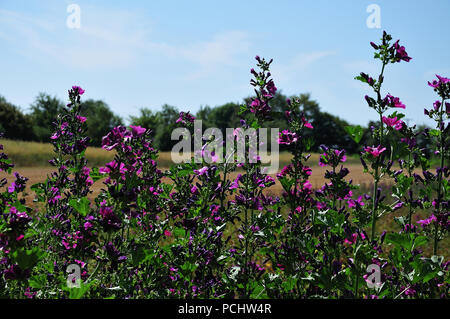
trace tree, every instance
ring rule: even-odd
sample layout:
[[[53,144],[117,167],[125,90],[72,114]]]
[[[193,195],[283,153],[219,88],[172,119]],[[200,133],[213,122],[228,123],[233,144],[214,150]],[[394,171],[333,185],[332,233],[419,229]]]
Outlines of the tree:
[[[226,104],[212,108],[209,111],[205,118],[201,118],[206,122],[201,124],[203,124],[203,129],[214,127],[220,129],[224,137],[226,133],[226,128],[235,128],[239,126],[240,116],[238,115],[240,107],[240,105],[235,103],[226,103]],[[204,113],[200,115],[205,116]]]
[[[156,147],[162,151],[170,151],[172,148],[178,141],[171,141],[171,135],[172,131],[176,128],[176,121],[179,116],[179,112],[176,107],[164,104],[161,111],[157,112],[158,120],[158,125],[155,132],[154,136],[154,140]]]
[[[50,137],[54,128],[53,124],[56,119],[56,114],[60,113],[64,107],[64,103],[57,98],[41,92],[36,98],[34,103],[30,106],[32,111],[31,115],[33,123],[33,131],[35,136],[38,141],[42,142],[46,142],[50,141]]]
[[[81,103],[81,114],[87,118],[86,122],[87,126],[87,136],[91,137],[90,146],[101,146],[101,142],[103,137],[113,128],[120,125],[123,125],[123,122],[121,118],[113,113],[105,102],[101,100],[88,99]]]
[[[20,109],[14,105],[10,103],[2,96],[0,96],[0,132],[4,133],[4,137],[9,139],[30,140],[34,139],[32,120],[30,116],[22,113]]]
[[[130,116],[130,121],[131,125],[140,126],[149,129],[153,130],[152,131],[153,136],[154,136],[156,128],[158,127],[160,121],[159,118],[159,114],[155,112],[155,114],[151,109],[145,108],[141,108],[140,111],[140,115],[138,116]]]

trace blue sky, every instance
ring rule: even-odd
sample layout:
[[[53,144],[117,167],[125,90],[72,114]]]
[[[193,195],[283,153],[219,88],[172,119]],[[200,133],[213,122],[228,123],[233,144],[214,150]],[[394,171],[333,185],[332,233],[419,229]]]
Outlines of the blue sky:
[[[384,29],[400,40],[412,58],[412,62],[392,64],[386,71],[385,92],[399,97],[407,105],[406,114],[410,122],[432,124],[423,117],[423,108],[430,106],[435,99],[434,92],[426,84],[437,73],[448,77],[450,73],[448,17],[450,0],[420,1],[282,1],[180,1],[112,1],[0,0],[0,94],[26,111],[39,92],[45,92],[66,100],[67,89],[76,83],[86,90],[84,97],[104,100],[112,110],[125,118],[138,114],[139,108],[147,107],[157,111],[164,102],[176,106],[181,110],[196,112],[203,105],[216,106],[230,101],[241,102],[243,98],[252,94],[249,69],[255,65],[254,55],[274,59],[272,73],[277,87],[286,95],[310,92],[323,110],[342,117],[355,124],[366,124],[377,115],[366,105],[363,96],[371,91],[352,78],[362,71],[376,76],[381,68],[373,56],[369,41],[378,41]],[[81,12],[81,29],[67,28],[67,6],[72,3],[79,5]],[[381,29],[367,27],[366,20],[369,15],[366,11],[369,4],[378,4],[381,10]]]

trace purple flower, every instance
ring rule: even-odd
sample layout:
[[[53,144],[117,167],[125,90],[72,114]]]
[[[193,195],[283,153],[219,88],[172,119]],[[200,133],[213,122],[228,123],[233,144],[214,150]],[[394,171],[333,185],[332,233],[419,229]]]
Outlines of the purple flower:
[[[199,193],[198,188],[196,186],[192,186],[190,190],[191,192],[191,194],[196,195],[200,194]]]
[[[397,62],[404,61],[409,62],[412,58],[408,56],[407,52],[405,51],[405,47],[399,45],[399,40],[397,40],[394,44],[393,46],[396,51],[395,53],[395,57],[397,60]]]
[[[119,218],[114,212],[112,208],[107,206],[101,206],[99,213],[101,217],[101,218],[100,222],[105,229],[106,230],[112,229],[116,230],[121,228],[121,222]]]
[[[26,183],[28,180],[28,178],[22,176],[17,172],[14,173],[16,180],[10,185],[12,186],[8,187],[8,192],[11,193],[16,192],[20,192],[24,191],[26,187]]]
[[[384,123],[390,127],[394,127],[396,131],[397,130],[401,130],[404,124],[404,122],[399,119],[396,118],[398,117],[388,118],[390,117],[385,117],[383,116],[382,120]]]
[[[280,134],[279,132],[279,136],[277,140],[278,144],[282,144],[287,145],[295,144],[299,139],[298,135],[294,132],[295,133],[290,132],[287,130],[283,130]]]
[[[443,77],[440,76],[436,74],[436,76],[438,79],[439,80],[434,80],[430,83],[429,81],[428,84],[429,86],[434,88],[436,89],[445,85],[450,82],[450,79]]]
[[[239,187],[239,182],[242,176],[241,174],[238,174],[236,178],[231,184],[229,188],[231,191],[231,189],[235,189]]]
[[[75,94],[82,95],[84,94],[85,90],[84,91],[81,87],[77,86],[72,86],[72,90],[73,90]]]
[[[405,105],[402,103],[398,97],[395,97],[389,94],[387,94],[385,98],[383,100],[384,104],[393,108],[401,108],[405,109]]]
[[[377,147],[366,147],[365,146],[364,151],[370,154],[374,157],[378,157],[380,154],[386,150],[386,148],[380,145]]]
[[[437,220],[437,219],[434,215],[433,213],[429,218],[422,220],[417,221],[417,224],[421,225],[423,227],[430,225],[432,222]]]
[[[206,166],[198,170],[194,170],[194,174],[195,173],[199,176],[201,176],[205,174],[208,170],[208,167]]]
[[[131,125],[130,128],[132,129],[132,133],[133,137],[139,137],[143,135],[146,131],[146,129],[141,127],[142,126],[135,126]]]
[[[364,206],[365,204],[362,200],[362,196],[359,196],[357,200],[349,199],[348,202],[348,207],[350,208]]]
[[[195,117],[190,114],[188,113],[190,112],[184,113],[186,112],[181,112],[179,113],[179,117],[176,121],[176,123],[180,123],[181,122],[182,124],[193,123],[195,119]]]
[[[51,187],[48,201],[49,204],[55,204],[58,200],[62,198],[60,194],[59,188]]]
[[[75,117],[82,123],[84,123],[86,121],[86,117],[85,117],[78,115]]]

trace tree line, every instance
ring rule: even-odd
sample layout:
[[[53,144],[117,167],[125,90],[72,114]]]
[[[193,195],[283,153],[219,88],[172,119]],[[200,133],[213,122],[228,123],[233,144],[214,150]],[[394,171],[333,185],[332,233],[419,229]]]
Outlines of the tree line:
[[[44,93],[39,93],[28,112],[24,112],[18,107],[7,101],[4,97],[0,96],[0,132],[4,132],[4,138],[28,141],[49,142],[55,117],[65,105],[62,100]],[[312,151],[317,151],[321,144],[343,148],[350,153],[358,152],[360,148],[351,138],[344,128],[350,125],[347,121],[329,113],[321,110],[317,101],[311,99],[310,94],[301,94],[297,96],[289,96],[290,100],[296,98],[300,100],[300,106],[309,122],[313,125],[314,129],[308,130],[305,135],[313,141]],[[176,121],[179,116],[179,108],[164,103],[160,110],[155,111],[147,107],[141,108],[138,115],[129,117],[127,121],[130,125],[137,125],[152,129],[154,144],[160,151],[170,151],[177,141],[172,141],[170,137],[173,129],[177,127]],[[91,137],[90,146],[100,146],[102,137],[108,133],[113,127],[124,124],[124,119],[114,113],[105,101],[89,99],[82,102],[81,111],[83,116],[87,117],[87,135]],[[220,128],[224,137],[226,128],[234,128],[239,127],[241,118],[239,112],[243,103],[249,103],[250,98],[245,98],[242,103],[228,103],[214,107],[207,106],[201,107],[197,113],[193,115],[202,122],[203,130],[212,127]],[[288,123],[284,114],[287,109],[287,97],[281,93],[277,93],[271,104],[273,112],[272,120],[266,123],[265,128],[277,128],[281,131],[288,128]],[[377,124],[369,123],[367,127],[363,128],[363,133],[362,144],[370,144],[370,127]]]

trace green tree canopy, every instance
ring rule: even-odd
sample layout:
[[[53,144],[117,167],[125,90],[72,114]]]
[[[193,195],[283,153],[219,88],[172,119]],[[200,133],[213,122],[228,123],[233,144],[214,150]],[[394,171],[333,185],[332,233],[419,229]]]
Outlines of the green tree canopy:
[[[113,128],[119,125],[123,125],[123,122],[121,118],[113,113],[105,102],[100,100],[89,99],[81,102],[81,114],[87,118],[86,122],[87,124],[87,134],[91,139],[90,145],[95,146],[101,146],[101,142],[103,137]]]
[[[32,120],[30,116],[22,113],[20,109],[14,105],[8,102],[4,97],[0,96],[0,132],[3,133],[5,138],[14,139],[26,140],[30,140],[34,139],[33,128]]]
[[[54,128],[53,124],[56,119],[56,115],[61,112],[64,107],[64,103],[56,97],[53,97],[45,93],[39,93],[34,102],[31,106],[31,115],[33,123],[33,131],[35,136],[38,141],[42,142],[46,142],[50,141],[50,137]]]

